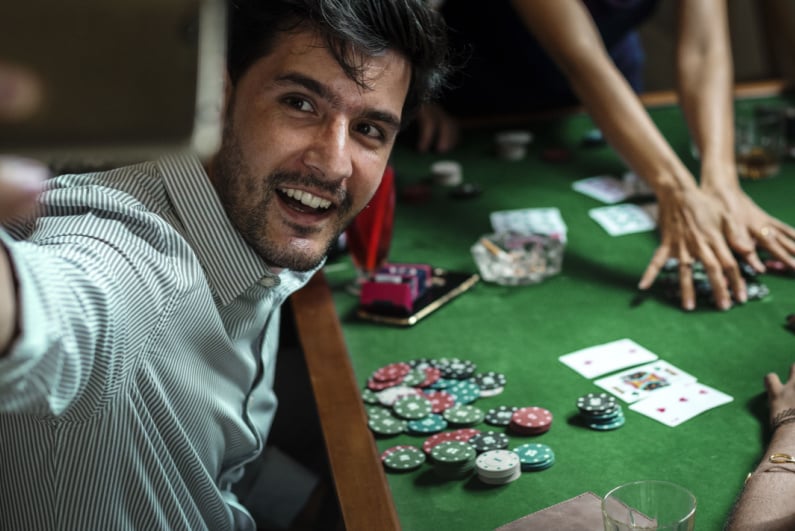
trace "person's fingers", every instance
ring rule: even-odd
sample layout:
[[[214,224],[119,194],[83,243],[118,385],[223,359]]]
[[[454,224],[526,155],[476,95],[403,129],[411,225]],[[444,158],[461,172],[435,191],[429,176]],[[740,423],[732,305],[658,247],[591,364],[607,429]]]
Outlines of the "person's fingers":
[[[0,221],[4,221],[25,213],[31,209],[35,203],[36,198],[41,191],[45,180],[49,177],[49,172],[45,166],[35,161],[14,157],[0,157]]]
[[[21,67],[0,62],[0,122],[17,122],[28,118],[40,108],[43,97],[43,89],[40,82],[33,73]]]
[[[788,237],[788,231],[784,230],[773,224],[769,224],[758,229],[754,235],[758,243],[758,245],[766,250],[777,259],[783,262],[791,269],[795,269],[795,259],[792,254],[795,254],[795,243]]]
[[[788,379],[787,384],[795,384],[795,363],[793,363],[790,367]]]
[[[645,290],[651,287],[667,260],[670,254],[670,248],[666,245],[661,245],[656,250],[649,264],[644,272],[638,285],[638,289]]]
[[[781,381],[776,373],[771,372],[765,375],[764,382],[765,387],[769,397],[774,397],[779,395],[783,387],[783,385]],[[791,375],[792,377],[792,370]]]

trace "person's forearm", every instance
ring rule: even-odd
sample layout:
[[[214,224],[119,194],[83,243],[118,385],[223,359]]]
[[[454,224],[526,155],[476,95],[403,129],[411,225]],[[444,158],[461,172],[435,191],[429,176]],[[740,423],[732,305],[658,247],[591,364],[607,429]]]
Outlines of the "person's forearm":
[[[13,338],[16,320],[16,289],[9,257],[6,250],[2,244],[0,244],[0,357],[2,357],[8,349]]]
[[[727,527],[729,531],[745,531],[763,529],[772,531],[781,530],[790,530],[795,528],[795,514],[793,510],[792,493],[795,489],[795,464],[779,463],[771,463],[769,459],[772,454],[783,454],[795,456],[795,423],[782,424],[775,432],[761,461],[748,479],[735,507]]]
[[[726,0],[679,0],[679,37],[677,45],[677,65],[680,102],[694,141],[700,152],[702,168],[702,186],[707,189],[722,189],[738,185],[734,161],[733,70],[728,25]]]
[[[529,0],[513,0],[514,6],[524,22],[566,75],[573,89],[609,142],[631,169],[646,179],[659,195],[668,196],[697,186],[692,176],[656,127],[637,96],[611,60],[590,15],[580,2],[540,2]]]

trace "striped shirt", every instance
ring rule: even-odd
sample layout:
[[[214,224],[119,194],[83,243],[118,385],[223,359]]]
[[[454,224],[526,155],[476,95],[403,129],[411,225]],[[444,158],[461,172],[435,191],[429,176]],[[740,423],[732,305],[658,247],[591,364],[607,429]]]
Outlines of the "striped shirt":
[[[188,157],[171,157],[105,172],[54,178],[42,196],[43,210],[36,222],[0,230],[0,240],[8,248],[19,285],[21,334],[6,356],[0,358],[0,530],[211,530],[254,529],[253,520],[229,490],[242,473],[242,467],[261,452],[277,404],[272,388],[281,303],[308,280],[312,273],[272,272],[235,231],[198,160]]]

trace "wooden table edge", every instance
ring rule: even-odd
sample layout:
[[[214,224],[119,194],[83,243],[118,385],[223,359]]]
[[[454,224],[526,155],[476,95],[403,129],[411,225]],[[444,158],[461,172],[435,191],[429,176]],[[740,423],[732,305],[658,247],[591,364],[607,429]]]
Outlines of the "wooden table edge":
[[[291,300],[297,331],[306,362],[319,416],[332,475],[345,527],[348,531],[399,530],[400,526],[392,497],[373,436],[368,427],[366,414],[330,289],[323,273],[319,270],[305,287],[292,295]]]

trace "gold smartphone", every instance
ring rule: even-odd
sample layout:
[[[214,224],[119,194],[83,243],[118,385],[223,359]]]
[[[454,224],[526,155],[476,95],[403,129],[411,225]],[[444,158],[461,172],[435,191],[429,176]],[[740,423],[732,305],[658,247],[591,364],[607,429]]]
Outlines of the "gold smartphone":
[[[205,159],[216,151],[220,141],[226,38],[226,5],[224,0],[26,0],[0,1],[0,61],[24,66],[34,73],[42,83],[41,104],[33,114],[23,120],[0,124],[0,152],[31,156],[47,162],[128,162],[177,151],[191,150]]]

